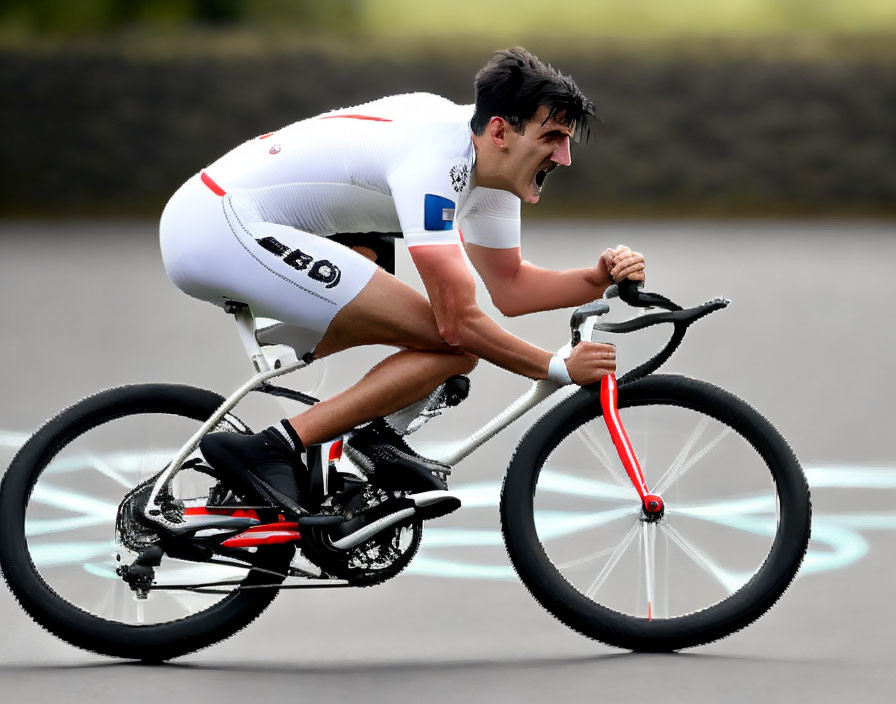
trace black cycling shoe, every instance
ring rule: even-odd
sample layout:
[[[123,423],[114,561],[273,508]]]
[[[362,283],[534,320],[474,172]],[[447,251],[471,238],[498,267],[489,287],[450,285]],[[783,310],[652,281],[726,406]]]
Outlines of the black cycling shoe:
[[[372,478],[373,483],[384,489],[417,492],[438,490],[447,491],[447,484],[444,478],[452,471],[450,466],[421,456],[408,446],[401,436],[380,417],[354,433],[344,445],[344,451],[356,465]]]
[[[257,499],[286,509],[293,513],[300,514],[307,513],[298,505],[299,497],[295,471],[305,472],[306,468],[289,445],[277,431],[270,428],[257,434],[249,435],[227,432],[212,433],[204,437],[199,446],[204,457],[215,471],[217,477],[246,499]]]

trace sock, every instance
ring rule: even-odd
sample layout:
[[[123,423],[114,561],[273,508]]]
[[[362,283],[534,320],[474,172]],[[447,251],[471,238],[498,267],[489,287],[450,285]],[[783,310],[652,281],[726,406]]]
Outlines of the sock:
[[[271,426],[271,429],[278,433],[285,440],[296,455],[299,455],[306,449],[300,437],[288,421],[284,418],[279,425]]]

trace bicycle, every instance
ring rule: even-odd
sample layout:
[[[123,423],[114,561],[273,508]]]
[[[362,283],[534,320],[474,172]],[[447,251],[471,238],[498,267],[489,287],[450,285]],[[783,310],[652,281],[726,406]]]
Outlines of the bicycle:
[[[308,366],[288,343],[296,331],[283,323],[258,330],[247,305],[229,305],[256,374],[226,399],[211,391],[180,385],[147,384],[112,388],[78,402],[48,421],[18,451],[0,485],[0,566],[14,596],[36,623],[72,645],[110,656],[155,661],[171,659],[219,642],[251,623],[283,589],[374,586],[396,576],[412,561],[421,541],[428,497],[378,485],[342,457],[342,438],[308,448],[308,473],[300,480],[303,514],[288,518],[274,505],[246,505],[220,484],[195,448],[208,431],[251,432],[231,411],[250,391],[315,403],[307,394],[269,383],[271,379]],[[578,388],[546,412],[523,436],[506,471],[500,502],[502,532],[510,561],[535,599],[564,624],[586,636],[629,650],[663,652],[701,645],[726,636],[754,622],[776,602],[795,577],[807,549],[811,519],[810,493],[798,460],[776,429],[745,402],[714,385],[681,376],[653,374],[680,345],[689,325],[730,303],[720,298],[689,309],[626,282],[572,314],[569,347],[598,333],[628,333],[664,323],[673,331],[662,350],[618,379],[608,375],[597,386]],[[442,460],[452,466],[561,387],[544,379]],[[469,383],[456,376],[402,416],[410,429],[465,398]],[[638,316],[619,323],[600,322],[617,292],[622,301],[643,311]],[[371,528],[342,541],[333,539],[334,528],[361,514]],[[52,540],[61,532],[80,539],[64,549]],[[616,452],[606,450],[603,419]],[[150,444],[134,451],[137,437]]]

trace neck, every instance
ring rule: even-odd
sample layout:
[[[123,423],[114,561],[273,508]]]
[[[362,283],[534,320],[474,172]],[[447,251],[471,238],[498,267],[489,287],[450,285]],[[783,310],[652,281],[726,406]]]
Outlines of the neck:
[[[475,153],[475,159],[473,173],[476,185],[487,188],[507,190],[508,181],[504,176],[500,166],[500,153],[496,154],[494,150],[494,145],[487,141],[485,135],[479,136],[473,135],[472,139]]]

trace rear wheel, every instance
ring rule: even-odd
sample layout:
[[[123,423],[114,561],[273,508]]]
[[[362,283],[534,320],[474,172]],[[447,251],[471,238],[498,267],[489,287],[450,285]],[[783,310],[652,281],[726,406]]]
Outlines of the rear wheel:
[[[681,377],[656,375],[619,387],[620,416],[643,468],[649,490],[662,496],[666,512],[656,521],[647,516],[609,438],[596,391],[581,389],[546,414],[523,438],[509,467],[502,494],[501,515],[506,548],[519,575],[538,601],[563,623],[588,636],[622,648],[645,651],[668,651],[707,643],[745,627],[770,608],[793,580],[805,553],[809,537],[811,509],[808,488],[797,459],[778,432],[762,416],[737,397],[706,383]]]
[[[216,393],[191,387],[170,385],[138,385],[107,390],[75,404],[45,424],[18,452],[0,486],[0,564],[12,592],[29,615],[44,628],[77,647],[116,657],[155,660],[177,657],[227,638],[254,620],[277,595],[277,588],[243,589],[227,586],[224,593],[154,590],[141,600],[115,572],[120,565],[131,563],[138,555],[116,539],[116,514],[122,498],[136,486],[161,471],[177,450],[225,400]],[[241,587],[281,583],[293,553],[293,546],[275,546],[258,552],[260,569],[252,570],[164,558],[156,570],[156,585],[177,585],[237,580]],[[172,486],[178,499],[208,494],[209,477],[186,469],[176,476]],[[152,543],[152,530],[139,539]],[[225,420],[219,429],[236,429]]]

